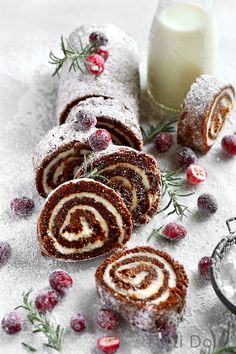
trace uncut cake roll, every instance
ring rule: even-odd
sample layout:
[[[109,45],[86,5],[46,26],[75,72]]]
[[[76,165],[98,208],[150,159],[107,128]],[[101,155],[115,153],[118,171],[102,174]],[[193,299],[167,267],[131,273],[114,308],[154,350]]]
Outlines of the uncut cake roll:
[[[137,46],[134,40],[121,29],[114,25],[108,25],[90,25],[82,26],[77,29],[70,35],[68,40],[71,46],[76,49],[81,50],[81,46],[80,39],[84,46],[89,43],[89,36],[92,32],[97,31],[103,32],[108,38],[108,43],[109,57],[105,65],[105,70],[101,75],[97,76],[92,75],[87,72],[69,70],[70,63],[67,63],[63,69],[60,80],[57,103],[57,114],[59,125],[67,121],[73,120],[75,114],[80,108],[87,109],[96,115],[98,122],[97,127],[106,129],[110,132],[113,142],[122,145],[130,146],[136,149],[140,150],[142,146],[142,135],[139,126],[139,102],[140,90],[139,67],[139,59]]]
[[[53,191],[50,194],[46,200],[39,217],[38,222],[38,237],[41,249],[42,255],[48,256],[67,261],[77,261],[91,259],[111,252],[124,246],[131,236],[132,230],[132,222],[130,213],[122,199],[114,190],[99,182],[89,179],[81,179],[63,183]]]
[[[157,212],[161,196],[161,176],[155,159],[144,152],[138,151],[129,147],[122,146],[110,145],[108,148],[100,152],[92,153],[81,166],[78,171],[75,178],[91,175],[95,179],[107,185],[115,190],[123,199],[131,213],[134,225],[138,225],[148,223],[153,215]]]
[[[149,247],[142,246],[131,249],[118,251],[108,258],[98,267],[95,275],[98,294],[103,304],[115,310],[134,326],[142,330],[150,332],[156,332],[165,322],[173,322],[177,324],[182,318],[185,306],[188,283],[188,278],[182,265],[175,261],[165,252]]]
[[[177,143],[190,147],[203,153],[207,153],[214,143],[217,138],[233,108],[235,100],[235,90],[232,85],[210,75],[205,74],[199,77],[192,85],[185,99],[180,111],[177,133]]]
[[[77,125],[74,121],[73,123],[67,123],[52,129],[42,138],[34,150],[33,157],[33,164],[35,176],[35,182],[38,193],[43,197],[47,197],[48,194],[60,184],[69,180],[73,179],[76,172],[84,159],[91,151],[88,141],[90,134],[97,130],[94,128],[88,131],[89,132],[78,131]]]

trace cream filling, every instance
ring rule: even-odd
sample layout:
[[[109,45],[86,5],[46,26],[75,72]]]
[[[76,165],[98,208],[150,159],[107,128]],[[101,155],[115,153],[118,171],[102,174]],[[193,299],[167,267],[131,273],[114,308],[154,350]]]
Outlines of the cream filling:
[[[99,223],[102,229],[103,234],[108,238],[108,234],[109,230],[105,220],[104,219],[101,215],[94,207],[80,205],[82,206],[76,206],[71,209],[68,213],[62,226],[60,229],[60,233],[63,237],[69,241],[76,241],[80,238],[87,238],[91,237],[92,233],[92,231],[88,223],[84,217],[80,217],[80,222],[82,226],[82,231],[78,234],[74,233],[70,233],[66,231],[64,233],[64,229],[70,222],[71,215],[77,210],[84,210],[92,212],[95,217],[95,218]]]
[[[119,288],[112,280],[110,276],[110,272],[113,267],[117,262],[121,262],[124,260],[132,258],[136,256],[136,254],[132,253],[119,258],[119,259],[111,264],[109,264],[105,270],[103,277],[105,284],[115,291],[115,292],[124,296],[134,296],[141,300],[147,299],[158,292],[158,291],[163,284],[164,274],[162,269],[155,265],[151,264],[152,267],[156,269],[157,273],[157,277],[150,285],[147,289],[129,289],[127,290]],[[168,286],[166,290],[164,290],[160,297],[156,299],[150,301],[151,304],[157,305],[164,301],[168,299],[170,293],[170,289],[176,287],[176,275],[172,267],[164,258],[160,256],[155,254],[151,254],[143,252],[138,252],[137,256],[147,256],[156,259],[164,265],[164,269],[168,271],[169,275]],[[139,265],[144,263],[149,264],[147,261],[141,261],[139,262],[135,262],[132,264],[123,265],[116,270],[120,275],[119,270]],[[132,279],[129,281],[134,287],[138,285],[138,280],[142,281],[144,275],[142,271],[140,277],[135,276],[135,280],[132,284]],[[124,280],[127,280],[124,275]]]
[[[112,170],[116,169],[118,167],[131,169],[133,170],[141,177],[143,185],[148,194],[148,197],[150,205],[152,205],[156,199],[158,195],[153,195],[149,192],[150,188],[150,184],[148,179],[147,176],[143,170],[136,166],[129,163],[119,163],[109,166],[105,167],[105,168],[99,171],[101,175],[103,171]],[[138,203],[137,198],[137,194],[136,190],[132,187],[131,182],[126,178],[121,176],[120,179],[126,180],[125,184],[126,184],[129,189],[131,185],[132,191],[132,203],[130,208],[128,208],[132,211],[137,207]]]
[[[121,136],[125,138],[129,145],[129,146],[134,147],[133,141],[130,139],[129,135],[126,134],[121,131],[120,129],[116,128],[114,124],[110,124],[106,122],[102,122],[102,126],[107,128],[107,130],[111,129],[112,131],[112,133],[110,132],[113,142],[120,145],[124,145],[124,143],[120,141],[118,137],[115,134],[115,137],[113,132],[117,132],[117,135],[118,133],[120,137]]]
[[[230,113],[232,109],[234,100],[234,96],[232,90],[228,88],[228,89],[224,90],[216,99],[212,107],[207,124],[207,132],[211,131],[212,140],[209,136],[209,134],[207,134],[207,145],[210,146],[213,144],[218,134],[222,128],[227,117]],[[217,131],[215,131],[214,126],[214,113],[215,109],[218,104],[223,108],[229,108],[229,113],[223,118],[222,114],[220,112],[218,113],[219,127]],[[229,96],[231,98],[225,98]]]
[[[102,240],[99,240],[93,243],[89,243],[85,246],[79,249],[73,248],[67,248],[64,246],[60,245],[56,239],[53,235],[52,230],[55,218],[60,210],[66,202],[71,200],[75,198],[81,199],[85,197],[94,199],[95,201],[99,202],[105,206],[107,210],[109,210],[111,214],[115,217],[116,223],[119,226],[120,236],[118,240],[119,243],[122,244],[125,236],[125,231],[123,227],[123,221],[121,216],[118,211],[111,203],[99,196],[94,193],[83,192],[81,193],[74,193],[69,196],[62,199],[56,206],[52,212],[48,227],[48,236],[52,239],[54,243],[54,247],[62,254],[66,254],[81,253],[91,251],[95,249],[103,246],[106,241]],[[73,239],[76,235],[72,235]],[[78,238],[81,236],[77,236],[77,240]]]
[[[48,185],[47,181],[47,177],[51,170],[60,160],[62,161],[56,169],[54,174],[53,177],[53,183],[57,186],[58,182],[59,177],[63,174],[64,169],[66,165],[69,161],[72,161],[78,157],[76,156],[70,156],[72,154],[75,154],[74,148],[71,148],[71,149],[60,153],[52,160],[49,163],[44,169],[43,174],[43,180],[42,182],[45,193],[48,194],[52,191],[52,187]],[[89,155],[90,151],[84,149],[80,151],[80,156]],[[74,170],[74,174],[76,173],[80,166],[79,166]]]

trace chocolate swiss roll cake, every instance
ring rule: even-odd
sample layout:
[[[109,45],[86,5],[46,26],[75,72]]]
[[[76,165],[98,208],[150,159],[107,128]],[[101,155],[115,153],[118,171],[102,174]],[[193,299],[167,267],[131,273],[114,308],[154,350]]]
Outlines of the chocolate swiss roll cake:
[[[89,36],[92,32],[97,31],[103,32],[108,38],[108,43],[109,57],[105,65],[105,70],[101,75],[97,76],[92,75],[87,72],[69,70],[70,63],[65,64],[61,74],[59,88],[57,104],[57,116],[60,124],[73,119],[75,112],[83,107],[96,114],[98,122],[97,127],[107,129],[110,133],[114,142],[118,144],[130,146],[139,150],[142,148],[142,135],[140,130],[138,121],[139,117],[139,111],[138,107],[139,103],[140,88],[139,69],[139,59],[136,42],[122,30],[114,25],[88,25],[79,27],[69,37],[70,46],[81,51],[81,42],[84,47],[89,41]]]
[[[177,138],[178,143],[187,146],[204,153],[208,151],[214,143],[220,132],[227,118],[232,111],[235,99],[235,91],[233,86],[209,75],[201,75],[191,87],[187,95],[181,108],[178,125]]]
[[[108,149],[90,155],[84,164],[82,164],[76,175],[76,179],[85,176],[92,175],[93,178],[107,185],[115,190],[123,199],[126,205],[131,212],[133,221],[135,225],[147,223],[151,220],[150,219],[157,211],[161,196],[161,179],[160,172],[158,168],[156,160],[151,156],[143,152],[138,151],[128,147],[112,145],[107,148]],[[96,173],[91,172],[96,170]]]
[[[133,249],[118,251],[103,262],[97,269],[95,277],[98,293],[102,303],[121,314],[126,320],[139,329],[152,332],[157,331],[160,326],[164,323],[174,321],[176,324],[182,318],[185,306],[188,283],[188,279],[185,271],[182,265],[172,259],[167,253],[148,247],[137,247]]]
[[[78,131],[76,123],[68,123],[51,129],[41,140],[35,148],[33,156],[33,162],[36,186],[38,192],[42,197],[46,197],[50,192],[63,182],[73,179],[76,172],[86,156],[91,152],[88,142],[88,136],[96,129],[94,128],[86,133],[87,132]]]
[[[80,179],[66,182],[59,186],[50,194],[46,200],[38,220],[38,237],[43,255],[54,257],[62,260],[73,261],[84,260],[100,256],[122,247],[130,238],[132,230],[132,222],[130,213],[122,199],[115,191],[99,182],[89,179]]]

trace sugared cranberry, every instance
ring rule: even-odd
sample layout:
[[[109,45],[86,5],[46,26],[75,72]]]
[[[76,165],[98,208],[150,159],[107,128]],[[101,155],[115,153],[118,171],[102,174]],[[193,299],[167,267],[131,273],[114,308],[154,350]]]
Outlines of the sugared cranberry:
[[[105,48],[107,47],[102,46],[100,47],[96,50],[96,54],[97,54],[103,57],[104,61],[108,61],[107,60],[109,56],[109,51]]]
[[[86,58],[86,64],[87,68],[90,73],[95,75],[99,75],[103,72],[105,67],[105,63],[103,57],[97,54],[92,54]]]
[[[158,152],[166,152],[171,146],[173,142],[173,138],[171,134],[168,132],[162,132],[158,134],[157,134],[154,141],[156,148]]]
[[[167,324],[163,324],[159,329],[159,339],[162,346],[167,351],[171,350],[176,344],[178,340],[178,337],[176,325],[171,323],[165,323]]]
[[[52,288],[57,291],[62,295],[64,295],[67,289],[69,289],[73,284],[73,280],[71,276],[66,272],[62,270],[56,270],[51,274],[49,278],[49,282]]]
[[[98,312],[97,317],[97,322],[100,327],[106,330],[114,330],[118,328],[120,321],[119,315],[112,310],[110,309],[102,309]]]
[[[209,273],[211,265],[212,265],[212,258],[207,256],[206,256],[202,258],[201,259],[198,264],[198,269],[200,274],[205,277],[207,278],[209,277]]]
[[[86,321],[85,317],[81,314],[77,314],[77,315],[71,317],[70,324],[71,328],[75,331],[77,332],[81,332],[85,330],[86,328]]]
[[[120,341],[118,337],[114,336],[105,336],[107,337],[100,338],[98,341],[98,348],[102,350],[104,353],[108,354],[112,354],[116,353],[116,352],[120,346]]]
[[[208,214],[212,214],[216,212],[218,208],[216,199],[215,198],[213,195],[205,193],[204,193],[198,197],[197,204],[200,211],[207,215]]]
[[[99,151],[107,148],[111,141],[111,137],[109,132],[107,130],[103,129],[98,129],[97,131],[90,135],[89,140],[89,144],[93,151]]]
[[[11,201],[10,206],[14,214],[21,217],[25,217],[30,215],[31,214],[32,214],[34,208],[34,204],[33,200],[27,197],[23,197],[21,198],[15,198],[15,199]]]
[[[91,44],[97,44],[101,46],[106,46],[108,44],[108,40],[107,36],[103,33],[99,31],[95,31],[91,33],[89,37],[89,40]]]
[[[7,263],[8,260],[10,256],[11,251],[11,247],[10,246],[7,242],[0,242],[0,267]]]
[[[197,159],[195,154],[193,150],[187,147],[179,147],[176,152],[176,160],[177,162],[180,166],[185,168],[192,164],[195,164]]]
[[[207,178],[207,174],[206,170],[202,167],[198,165],[194,164],[192,164],[187,168],[186,173],[187,179],[190,184],[195,185],[205,181]]]
[[[59,300],[59,296],[57,292],[53,290],[47,290],[49,291],[44,291],[37,296],[35,301],[35,305],[38,310],[42,312],[50,311],[58,304]]]
[[[16,311],[6,314],[2,320],[2,327],[4,331],[8,334],[14,334],[18,332],[22,329],[23,321],[21,317]]]
[[[172,241],[177,241],[184,238],[187,234],[187,230],[182,224],[171,222],[173,223],[168,223],[164,228],[162,232],[163,235],[167,238]]]
[[[221,142],[222,148],[225,149],[223,150],[229,154],[229,155],[234,156],[236,155],[236,135],[226,135],[228,136],[224,136]]]
[[[88,111],[84,109],[80,109],[76,114],[75,116],[76,118],[76,122],[78,126],[79,129],[83,131],[87,131],[94,127],[97,123],[97,121],[96,117],[93,113]]]

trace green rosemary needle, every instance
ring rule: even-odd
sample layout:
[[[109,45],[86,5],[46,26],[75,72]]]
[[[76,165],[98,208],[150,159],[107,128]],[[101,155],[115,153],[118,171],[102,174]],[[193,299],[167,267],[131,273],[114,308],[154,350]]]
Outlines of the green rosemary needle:
[[[143,136],[144,142],[147,143],[151,141],[158,133],[165,132],[175,132],[176,130],[176,123],[179,121],[176,118],[170,121],[163,120],[161,121],[156,125],[150,125],[148,130],[144,130],[146,129],[142,126],[141,125],[141,129]]]
[[[212,343],[212,344],[210,348],[207,349],[209,350],[201,349],[200,354],[227,354],[231,353],[232,354],[236,354],[236,346],[232,345],[229,344],[230,338],[230,323],[228,323],[227,328],[223,330],[221,334],[219,339],[218,340],[214,332],[211,329]]]
[[[94,53],[98,49],[99,45],[97,44],[90,44],[90,43],[85,46],[83,46],[81,39],[79,37],[81,50],[80,51],[72,46],[69,42],[70,41],[66,40],[67,47],[65,44],[65,40],[64,42],[63,36],[61,36],[61,41],[60,45],[63,56],[60,58],[57,56],[51,51],[49,55],[50,59],[49,63],[54,65],[56,66],[55,70],[52,75],[53,76],[60,73],[65,64],[65,63],[69,62],[70,63],[69,70],[70,72],[73,68],[74,71],[80,70],[79,71],[83,72],[87,69],[86,64],[86,60],[88,56]]]
[[[56,350],[61,353],[62,351],[62,340],[64,329],[59,325],[55,326],[52,322],[50,322],[44,314],[39,312],[33,305],[33,302],[28,299],[32,291],[32,288],[27,292],[23,293],[23,304],[15,308],[24,308],[27,312],[27,316],[29,320],[34,326],[33,333],[40,333],[44,334],[47,338],[47,343],[44,343],[44,345],[51,348]],[[28,349],[31,347],[24,343],[23,345],[28,347]]]
[[[37,349],[26,343],[22,342],[21,344],[29,351],[32,352],[36,352],[37,350]]]
[[[194,192],[188,193],[179,193],[179,189],[184,185],[184,181],[180,176],[179,178],[179,174],[182,170],[178,170],[173,172],[165,170],[161,171],[162,189],[162,197],[167,194],[169,200],[163,209],[160,210],[159,213],[168,210],[172,206],[172,210],[166,215],[168,216],[175,213],[179,216],[180,216],[181,221],[185,215],[186,216],[187,216],[186,212],[190,212],[189,208],[185,205],[180,202],[178,198],[187,197],[194,194]]]

